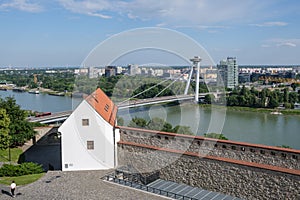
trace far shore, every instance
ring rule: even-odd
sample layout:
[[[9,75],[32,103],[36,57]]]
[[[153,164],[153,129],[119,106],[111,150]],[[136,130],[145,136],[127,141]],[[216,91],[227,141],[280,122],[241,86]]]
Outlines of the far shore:
[[[200,104],[201,107],[206,108],[214,107],[215,108],[225,108],[232,111],[241,111],[252,112],[265,113],[272,114],[295,115],[300,115],[300,110],[294,109],[281,109],[277,108],[273,109],[267,108],[256,108],[248,107],[230,106],[215,105],[207,104]]]

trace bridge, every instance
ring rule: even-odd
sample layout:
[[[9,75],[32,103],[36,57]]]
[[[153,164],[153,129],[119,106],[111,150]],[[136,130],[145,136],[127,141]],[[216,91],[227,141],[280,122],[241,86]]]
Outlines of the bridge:
[[[170,96],[158,97],[146,99],[133,100],[117,104],[119,110],[123,109],[136,107],[155,104],[172,102],[177,101],[186,101],[193,100],[195,96],[191,95],[181,95],[177,96]],[[57,123],[62,122],[68,118],[72,113],[72,111],[63,111],[65,112],[60,112],[54,113],[50,115],[38,117],[32,117],[28,118],[28,121],[33,122],[39,122],[45,124]]]
[[[129,98],[121,103],[117,104],[119,110],[136,107],[157,104],[173,102],[177,101],[181,102],[182,101],[190,101],[194,100],[195,102],[199,102],[199,98],[203,98],[208,94],[212,94],[216,97],[222,93],[218,92],[210,93],[203,93],[199,94],[199,84],[200,64],[201,58],[196,56],[190,60],[193,64],[190,69],[188,80],[186,84],[185,90],[183,95],[168,96],[158,97],[162,92],[170,86],[176,81],[180,79],[185,73],[183,73],[161,91],[153,98],[143,99],[131,100],[144,93],[160,84],[166,80],[163,81],[147,89],[136,95]],[[46,124],[63,122],[65,120],[71,115],[72,111],[67,111],[65,112],[55,113],[51,115],[27,119],[31,122],[38,122]],[[196,85],[195,94],[188,95],[188,89],[189,89],[191,81],[195,74],[195,79]]]
[[[63,111],[65,112],[61,112],[53,113],[50,115],[38,117],[31,117],[27,118],[29,122],[39,122],[45,124],[50,124],[62,122],[66,120],[72,113],[74,111]]]
[[[157,104],[174,102],[179,101],[179,102],[186,101],[192,101],[195,99],[195,95],[178,95],[176,96],[167,96],[144,99],[131,100],[126,102],[122,102],[118,104],[117,105],[119,110],[137,107],[151,105]],[[72,113],[72,111],[63,111],[65,112],[60,112],[54,113],[50,115],[38,117],[32,117],[28,118],[28,121],[33,122],[39,122],[45,124],[61,123],[62,122],[66,120]],[[200,93],[198,98],[204,98],[207,94],[212,94],[216,96],[220,95],[222,93]]]

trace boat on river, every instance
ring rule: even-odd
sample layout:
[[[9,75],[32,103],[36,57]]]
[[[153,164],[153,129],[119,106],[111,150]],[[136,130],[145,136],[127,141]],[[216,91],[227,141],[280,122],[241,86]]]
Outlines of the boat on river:
[[[269,113],[271,114],[278,115],[282,115],[282,113],[278,111],[274,111],[274,112]]]
[[[39,94],[39,90],[29,90],[28,93],[33,94]]]

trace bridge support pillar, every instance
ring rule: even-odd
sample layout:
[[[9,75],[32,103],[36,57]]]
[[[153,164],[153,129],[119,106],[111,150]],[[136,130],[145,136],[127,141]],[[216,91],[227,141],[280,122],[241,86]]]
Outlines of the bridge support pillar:
[[[199,90],[200,74],[200,63],[202,59],[200,57],[196,56],[193,56],[195,57],[189,60],[194,63],[193,64],[191,71],[190,76],[188,80],[187,87],[185,91],[185,94],[187,94],[188,86],[189,88],[191,78],[193,74],[193,70],[195,72],[196,70],[196,80],[195,97],[195,102],[198,102],[199,100]]]

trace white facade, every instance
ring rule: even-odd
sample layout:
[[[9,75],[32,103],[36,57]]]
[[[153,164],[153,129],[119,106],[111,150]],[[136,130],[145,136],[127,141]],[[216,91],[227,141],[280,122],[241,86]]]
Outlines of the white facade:
[[[116,145],[120,138],[118,131],[114,132],[114,126],[105,120],[90,103],[85,100],[83,100],[81,104],[77,107],[67,120],[60,126],[59,131],[61,134],[62,171],[89,170],[97,170],[114,168],[117,164]]]

